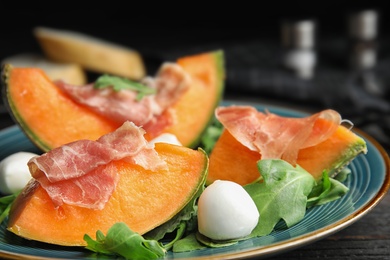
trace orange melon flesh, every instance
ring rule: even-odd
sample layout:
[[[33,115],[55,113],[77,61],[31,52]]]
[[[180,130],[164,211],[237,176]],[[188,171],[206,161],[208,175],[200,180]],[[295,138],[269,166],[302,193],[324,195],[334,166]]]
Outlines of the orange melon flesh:
[[[205,130],[214,114],[214,110],[219,103],[223,93],[225,76],[223,60],[223,54],[220,50],[212,53],[207,53],[181,58],[176,62],[191,76],[192,82],[191,87],[177,103],[173,107],[178,123],[169,128],[164,132],[175,134],[180,142],[190,147],[194,147],[198,144],[200,136]]]
[[[12,116],[29,138],[43,151],[47,151],[64,144],[81,139],[95,140],[101,136],[117,129],[120,125],[92,112],[85,107],[74,102],[59,90],[43,71],[37,68],[14,68],[8,65],[2,71],[2,83],[6,90],[6,100]],[[214,109],[219,103],[224,87],[223,81],[224,77],[223,56],[222,50],[180,58],[177,62],[192,76],[192,83],[189,89],[173,108],[176,123],[164,132],[172,133],[177,136],[180,142],[185,146],[195,148],[200,137],[213,116]]]
[[[156,144],[156,149],[162,158],[168,162],[169,171],[154,172],[146,170],[139,166],[121,161],[113,162],[120,175],[120,180],[114,192],[102,211],[64,204],[58,208],[54,207],[52,202],[45,190],[36,181],[30,182],[16,200],[9,213],[8,230],[24,238],[49,243],[68,246],[82,246],[86,244],[83,239],[84,233],[94,237],[97,230],[105,232],[116,222],[125,222],[133,231],[143,234],[166,222],[179,212],[196,194],[204,184],[206,178],[208,163],[208,159],[204,151],[167,144]]]
[[[311,147],[301,149],[298,154],[297,163],[311,174],[316,180],[320,179],[324,170],[327,170],[330,175],[335,174],[359,154],[366,152],[366,145],[363,139],[345,127],[340,125],[332,136],[323,142]],[[206,182],[208,185],[217,180],[230,180],[238,183],[242,185],[248,184],[258,179],[261,175],[257,167],[257,161],[261,159],[261,154],[250,150],[235,139],[228,131],[224,130],[210,155],[209,175]],[[326,121],[318,120],[316,127],[321,127],[321,124],[326,124]]]
[[[20,125],[30,139],[34,141],[43,151],[47,151],[55,147],[77,140],[86,138],[94,140],[105,134],[113,131],[119,127],[119,126],[81,106],[74,102],[57,88],[44,72],[43,70],[36,68],[14,68],[6,67],[6,71],[8,82],[7,94],[8,98],[8,103],[13,113],[13,116]]]
[[[234,138],[228,131],[224,130],[215,145],[210,155],[209,173],[207,179],[207,184],[210,184],[216,180],[230,180],[243,185],[252,182],[261,176],[257,168],[257,161],[260,160],[261,156],[258,152],[252,151]]]

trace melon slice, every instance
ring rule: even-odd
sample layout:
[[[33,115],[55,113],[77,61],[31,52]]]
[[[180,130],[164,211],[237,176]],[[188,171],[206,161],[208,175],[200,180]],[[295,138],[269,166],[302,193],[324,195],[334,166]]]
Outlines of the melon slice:
[[[340,125],[330,138],[314,146],[302,149],[298,153],[297,163],[311,174],[317,181],[321,178],[324,170],[328,171],[331,177],[335,175],[359,154],[368,152],[364,139],[359,136],[346,127]],[[209,172],[206,184],[210,184],[216,180],[228,180],[236,182],[243,185],[253,182],[261,176],[257,167],[257,161],[261,159],[261,155],[258,152],[252,151],[238,141],[226,130],[224,130],[215,145],[213,150],[210,155],[210,159]],[[317,124],[320,128],[321,120]],[[327,122],[323,121],[324,125]]]
[[[112,132],[120,126],[92,112],[86,108],[77,104],[57,88],[44,71],[38,68],[14,68],[9,65],[4,65],[2,79],[5,102],[11,115],[27,136],[38,148],[45,152],[70,142],[81,139],[86,139],[95,140],[107,133]]]
[[[213,52],[181,58],[176,62],[191,76],[192,82],[191,87],[173,108],[175,112],[178,123],[170,127],[166,132],[176,135],[181,143],[186,146],[194,148],[198,145],[202,134],[210,123],[214,115],[214,110],[219,104],[223,95],[225,74],[224,65],[224,58],[222,50]]]
[[[118,128],[121,124],[115,123],[94,113],[88,109],[76,103],[58,89],[42,69],[34,68],[15,68],[7,63],[3,68],[2,73],[3,97],[11,115],[26,134],[36,146],[45,152],[67,143],[81,139],[95,140],[101,136]],[[176,135],[181,144],[193,148],[197,146],[200,136],[211,121],[214,110],[219,103],[223,94],[225,73],[224,66],[224,54],[219,50],[180,58],[176,61],[191,77],[191,85],[189,89],[175,105],[172,109],[177,123],[163,131]]]
[[[92,209],[66,204],[60,206],[56,208],[45,190],[34,180],[27,185],[15,201],[9,214],[8,230],[27,239],[67,246],[82,246],[87,245],[83,239],[85,233],[95,238],[96,231],[101,230],[104,234],[114,224],[118,222],[125,222],[133,231],[143,234],[168,221],[184,208],[199,192],[204,186],[207,174],[208,158],[204,151],[163,143],[157,143],[155,148],[161,158],[167,162],[169,170],[154,172],[124,161],[115,161],[111,162],[120,174],[120,179],[114,192],[103,210]]]

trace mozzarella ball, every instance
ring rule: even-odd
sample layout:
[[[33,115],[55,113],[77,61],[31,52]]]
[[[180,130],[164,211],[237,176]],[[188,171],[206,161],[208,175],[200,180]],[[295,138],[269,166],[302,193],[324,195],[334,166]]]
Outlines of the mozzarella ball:
[[[12,154],[5,158],[0,162],[0,193],[7,195],[12,194],[21,190],[29,181],[32,178],[29,169],[27,165],[28,161],[33,157],[38,155],[37,154],[28,152],[18,152],[13,154]]]
[[[198,204],[198,229],[200,233],[209,238],[216,240],[224,240],[235,239],[248,236],[257,225],[260,215],[256,206],[253,200],[243,187],[235,182],[222,180],[216,180],[204,190],[199,199]]]
[[[149,142],[150,144],[161,143],[168,143],[176,145],[182,146],[182,145],[175,135],[169,133],[165,133],[158,136],[150,141]]]

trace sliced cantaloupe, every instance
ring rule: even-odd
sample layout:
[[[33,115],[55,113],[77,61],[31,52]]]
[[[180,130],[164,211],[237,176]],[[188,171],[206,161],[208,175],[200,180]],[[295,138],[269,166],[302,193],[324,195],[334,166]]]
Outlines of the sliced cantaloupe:
[[[335,133],[330,138],[325,141],[320,143],[316,146],[305,148],[299,151],[297,163],[309,172],[317,179],[321,178],[323,170],[327,170],[330,175],[332,176],[338,173],[341,169],[352,161],[357,155],[368,152],[365,140],[344,126],[339,126]]]
[[[217,107],[223,95],[225,74],[224,65],[224,58],[222,50],[217,52],[206,53],[198,55],[190,56],[178,59],[177,63],[191,76],[192,82],[191,87],[179,101],[173,107],[178,123],[170,127],[166,132],[175,134],[180,142],[185,145],[194,148],[199,142],[201,135],[206,129],[213,117],[215,108]]]
[[[86,244],[82,237],[86,234],[95,237],[96,231],[100,230],[106,233],[109,228],[117,222],[125,222],[133,231],[143,234],[168,221],[187,205],[204,185],[206,179],[208,163],[208,157],[204,151],[169,144],[157,143],[155,149],[168,164],[169,170],[155,172],[146,170],[139,166],[121,161],[112,162],[120,175],[120,179],[114,192],[102,211],[64,204],[56,209],[45,190],[35,181],[29,183],[15,201],[9,214],[8,230],[24,238],[49,243],[68,246],[82,246]]]
[[[207,178],[207,184],[210,184],[216,180],[230,180],[242,185],[245,184],[250,183],[260,177],[257,167],[257,162],[261,157],[258,152],[252,151],[234,138],[228,131],[224,130],[215,145],[210,155],[210,159],[209,174]]]
[[[115,123],[92,112],[85,107],[74,102],[66,95],[62,93],[48,77],[43,70],[36,68],[14,68],[7,63],[2,70],[2,80],[5,102],[12,116],[29,138],[43,151],[47,151],[64,144],[81,139],[95,140],[99,137],[118,128],[121,124]],[[223,93],[225,72],[224,67],[224,56],[222,51],[214,51],[181,58],[177,61],[191,77],[191,85],[189,89],[172,109],[176,123],[165,131],[174,134],[183,145],[194,148],[198,144],[199,138],[210,122],[215,108],[218,104]]]
[[[5,94],[6,98],[5,102],[10,109],[10,113],[25,133],[41,150],[46,151],[66,143],[81,139],[86,139],[95,140],[105,134],[113,131],[120,126],[92,112],[86,108],[77,104],[57,88],[44,71],[38,68],[14,68],[7,64],[3,69],[3,78]]]
[[[325,169],[332,177],[358,155],[367,151],[366,143],[362,138],[344,126],[340,125],[332,136],[325,141],[311,147],[301,149],[298,154],[297,163],[306,170],[313,175],[316,180],[320,179]],[[258,179],[261,174],[257,167],[257,161],[261,159],[261,155],[259,153],[252,151],[234,138],[228,131],[224,130],[210,155],[210,161],[208,178],[206,183],[210,184],[216,180],[230,180],[243,185],[250,183]],[[322,127],[318,124],[326,124],[325,121],[318,120],[316,127]]]

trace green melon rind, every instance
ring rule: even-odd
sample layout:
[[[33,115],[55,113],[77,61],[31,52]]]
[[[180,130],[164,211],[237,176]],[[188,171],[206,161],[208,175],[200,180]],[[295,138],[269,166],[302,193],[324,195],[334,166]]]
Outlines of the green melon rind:
[[[335,177],[342,169],[350,164],[352,160],[356,158],[358,155],[367,153],[367,145],[364,139],[359,136],[358,136],[356,141],[352,143],[341,153],[340,154],[339,159],[333,162],[330,166],[330,170],[329,174],[331,177]]]
[[[209,119],[202,130],[201,131],[196,137],[189,145],[190,148],[196,148],[200,143],[201,138],[202,136],[213,121],[215,108],[219,105],[222,100],[224,94],[225,88],[225,79],[226,75],[225,64],[225,56],[223,50],[217,50],[210,53],[213,57],[217,68],[217,85],[218,83],[217,90],[217,95],[214,104],[213,109],[209,113]]]
[[[19,114],[18,109],[11,97],[9,91],[9,76],[13,68],[13,66],[9,64],[4,64],[1,71],[1,82],[3,102],[8,110],[9,114],[13,120],[19,127],[22,131],[37,148],[43,151],[47,151],[51,149],[51,148],[47,143],[43,142],[39,136],[28,126],[23,119],[23,117]]]
[[[193,212],[196,205],[197,201],[201,194],[204,190],[206,185],[207,176],[209,163],[209,159],[207,153],[201,148],[196,149],[201,152],[205,157],[205,163],[203,169],[202,175],[198,183],[197,187],[193,189],[193,193],[188,197],[188,201],[181,210],[180,210],[172,217],[164,223],[149,231],[144,236],[150,239],[160,240],[168,233],[172,232],[178,228],[182,221],[190,221],[194,217]]]

